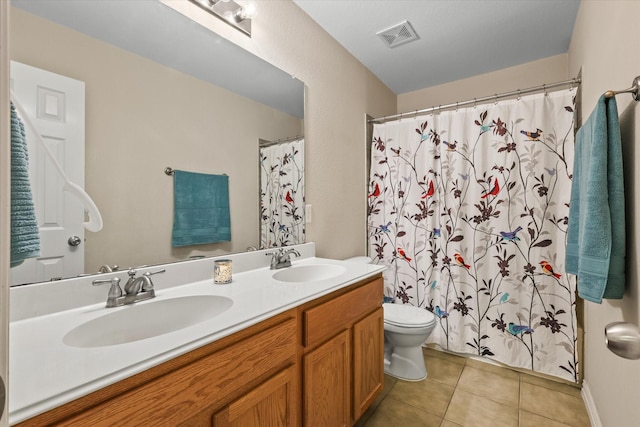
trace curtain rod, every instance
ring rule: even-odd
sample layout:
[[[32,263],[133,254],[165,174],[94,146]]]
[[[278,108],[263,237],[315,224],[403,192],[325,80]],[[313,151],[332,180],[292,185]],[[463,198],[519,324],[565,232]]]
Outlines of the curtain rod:
[[[415,111],[386,116],[379,118],[369,119],[366,123],[382,123],[393,119],[420,115],[437,111],[442,111],[447,109],[463,107],[469,105],[476,105],[488,101],[497,101],[500,99],[512,97],[542,91],[562,86],[573,85],[578,85],[582,82],[580,78],[575,78],[568,80],[549,84],[545,84],[520,90],[520,89],[517,90],[480,98],[475,98],[470,100],[432,107]]]
[[[279,139],[275,141],[262,140],[261,138],[259,141],[259,147],[261,148],[278,144],[295,141],[303,138],[305,136],[303,135],[298,135],[298,136],[281,139]]]

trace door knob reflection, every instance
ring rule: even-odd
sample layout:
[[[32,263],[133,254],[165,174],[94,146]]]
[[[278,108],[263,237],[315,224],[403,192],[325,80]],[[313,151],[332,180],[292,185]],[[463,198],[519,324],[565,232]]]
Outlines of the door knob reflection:
[[[68,245],[74,247],[80,245],[82,240],[81,239],[80,237],[76,236],[70,236],[68,240]]]

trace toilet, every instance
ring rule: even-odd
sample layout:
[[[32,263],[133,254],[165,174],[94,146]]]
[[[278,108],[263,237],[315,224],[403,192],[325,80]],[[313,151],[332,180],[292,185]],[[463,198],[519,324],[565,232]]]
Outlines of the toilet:
[[[434,315],[425,309],[408,305],[384,303],[384,330],[385,364],[384,369],[385,373],[399,379],[410,381],[420,381],[426,378],[427,374],[422,347],[437,323]]]
[[[437,323],[435,315],[425,309],[414,306],[384,302],[382,306],[384,311],[384,370],[386,374],[402,380],[413,381],[420,381],[426,378],[427,374],[422,347]],[[370,263],[372,258],[360,256],[348,259],[345,261],[364,263]]]

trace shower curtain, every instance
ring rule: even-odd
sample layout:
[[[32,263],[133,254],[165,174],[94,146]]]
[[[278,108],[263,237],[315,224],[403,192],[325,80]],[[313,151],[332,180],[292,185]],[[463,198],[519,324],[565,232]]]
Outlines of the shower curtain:
[[[304,138],[260,148],[260,214],[261,248],[291,245],[305,242],[305,229],[304,210],[305,206],[304,185]]]
[[[447,350],[490,358],[511,366],[528,369],[578,382],[577,327],[575,313],[575,278],[564,273],[564,263],[574,147],[574,95],[570,89],[420,117],[375,125],[372,146],[368,218],[369,255],[378,263],[389,267],[384,273],[385,295],[400,303],[422,307],[434,313],[439,323],[428,340]]]

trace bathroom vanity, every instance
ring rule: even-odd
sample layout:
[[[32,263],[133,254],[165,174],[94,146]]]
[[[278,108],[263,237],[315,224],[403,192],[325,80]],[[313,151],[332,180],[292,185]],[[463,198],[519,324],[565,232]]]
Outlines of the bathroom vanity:
[[[381,305],[383,290],[381,267],[304,256],[280,276],[274,276],[288,269],[273,271],[267,267],[255,268],[235,274],[232,285],[214,286],[210,280],[158,290],[158,299],[168,301],[200,295],[217,294],[233,300],[233,306],[212,318],[176,331],[140,340],[109,345],[75,347],[33,336],[27,349],[32,352],[38,343],[45,346],[40,353],[23,356],[27,359],[12,366],[18,377],[11,385],[22,379],[34,385],[16,386],[16,399],[11,406],[12,424],[23,426],[59,425],[149,425],[218,426],[235,425],[278,426],[315,425],[350,426],[357,420],[381,391],[383,384],[383,318]],[[110,312],[94,305],[18,321],[12,333],[36,334],[44,325],[33,325],[40,320],[62,328],[51,340],[66,336],[80,317],[85,324]],[[214,263],[212,258],[197,263]],[[47,371],[58,363],[59,367],[52,372]],[[310,281],[299,281],[307,275]]]

